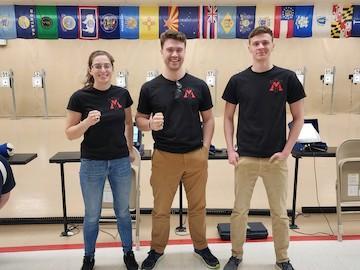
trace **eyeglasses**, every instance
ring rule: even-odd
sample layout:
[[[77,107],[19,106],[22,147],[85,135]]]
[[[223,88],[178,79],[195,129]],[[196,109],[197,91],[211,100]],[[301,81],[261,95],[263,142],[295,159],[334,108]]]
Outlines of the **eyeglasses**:
[[[174,97],[175,101],[176,100],[180,98],[183,92],[182,89],[182,84],[178,81],[176,81],[176,89]]]
[[[103,68],[107,70],[111,69],[112,68],[112,64],[110,63],[105,63],[103,64],[99,63],[95,63],[97,64],[93,64],[92,67],[93,68],[99,70],[101,70]]]

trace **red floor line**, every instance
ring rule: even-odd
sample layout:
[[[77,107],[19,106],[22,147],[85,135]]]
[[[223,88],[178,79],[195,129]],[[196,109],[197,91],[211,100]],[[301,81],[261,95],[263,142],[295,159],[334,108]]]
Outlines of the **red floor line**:
[[[79,249],[83,249],[83,244],[56,244],[52,245],[40,245],[26,246],[4,247],[0,247],[0,253],[15,252],[37,251],[58,250]],[[338,238],[335,236],[290,236],[291,241],[318,241],[331,240],[335,240]],[[172,240],[169,240],[168,245],[179,245],[190,244],[192,243],[191,239],[176,239]],[[121,243],[117,242],[103,242],[101,243],[97,243],[97,247],[100,248],[119,247]],[[209,244],[228,243],[231,241],[224,241],[219,238],[208,239]],[[343,236],[343,240],[360,240],[360,235],[347,235]],[[247,242],[271,242],[273,237],[268,237],[267,239],[250,240]],[[149,246],[151,241],[141,241],[140,244],[142,246]]]

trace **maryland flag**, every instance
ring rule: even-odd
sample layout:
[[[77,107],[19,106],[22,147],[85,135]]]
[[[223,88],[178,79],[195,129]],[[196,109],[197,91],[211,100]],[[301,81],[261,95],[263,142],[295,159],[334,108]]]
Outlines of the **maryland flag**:
[[[40,39],[58,39],[58,22],[56,6],[36,6],[36,10],[37,30],[37,37]]]
[[[331,37],[334,38],[339,38],[343,37],[347,38],[351,36],[352,24],[353,10],[353,6],[347,7],[342,7],[342,5],[336,4],[334,5],[333,6],[333,21],[331,24]]]
[[[140,16],[139,21],[140,39],[150,40],[153,39],[157,39],[159,36],[159,8],[156,6],[140,6],[139,11]]]

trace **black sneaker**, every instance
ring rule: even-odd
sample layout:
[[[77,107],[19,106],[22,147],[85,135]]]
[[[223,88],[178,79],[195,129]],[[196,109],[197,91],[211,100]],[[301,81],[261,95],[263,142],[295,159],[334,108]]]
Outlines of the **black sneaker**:
[[[208,247],[207,248],[200,250],[196,249],[194,250],[197,255],[199,255],[204,262],[208,268],[212,269],[216,269],[220,267],[220,264],[218,260],[211,252]]]
[[[279,262],[276,263],[276,268],[280,270],[294,270],[293,266],[291,265],[290,261],[286,261],[288,262],[277,263]]]
[[[238,267],[242,260],[243,259],[236,258],[238,257],[231,256],[227,263],[223,269],[224,270],[237,270]]]
[[[148,253],[149,255],[147,257],[143,262],[141,266],[141,269],[148,270],[150,270],[154,268],[159,259],[163,254],[164,253],[158,253],[154,250],[150,250]]]
[[[123,259],[126,266],[127,270],[138,270],[138,263],[136,262],[134,254],[132,250],[131,250],[124,254]]]
[[[94,257],[90,256],[84,256],[83,260],[83,264],[81,270],[92,270],[94,267],[95,261]]]

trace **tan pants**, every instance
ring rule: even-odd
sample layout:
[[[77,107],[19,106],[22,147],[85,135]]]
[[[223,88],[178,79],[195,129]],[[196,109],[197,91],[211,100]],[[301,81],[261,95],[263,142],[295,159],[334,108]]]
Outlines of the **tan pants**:
[[[277,262],[281,262],[288,261],[288,257],[287,250],[289,246],[289,234],[288,230],[289,222],[286,206],[287,192],[287,165],[286,160],[270,163],[268,158],[240,157],[237,165],[235,169],[235,197],[234,208],[231,217],[231,229],[232,255],[239,258],[243,257],[243,245],[246,239],[247,220],[250,206],[250,202],[256,181],[258,177],[262,178],[267,193],[272,221],[272,228],[276,259]]]
[[[184,186],[188,203],[188,214],[190,234],[195,248],[202,249],[207,247],[205,218],[206,214],[206,197],[205,199],[207,175],[208,150],[204,147],[197,150],[183,154],[171,153],[158,150],[155,150],[152,159],[152,173],[150,182],[153,189],[154,203],[154,207],[152,213],[152,237],[151,248],[159,253],[163,253],[169,239],[170,223],[170,211],[172,203],[181,180]]]

